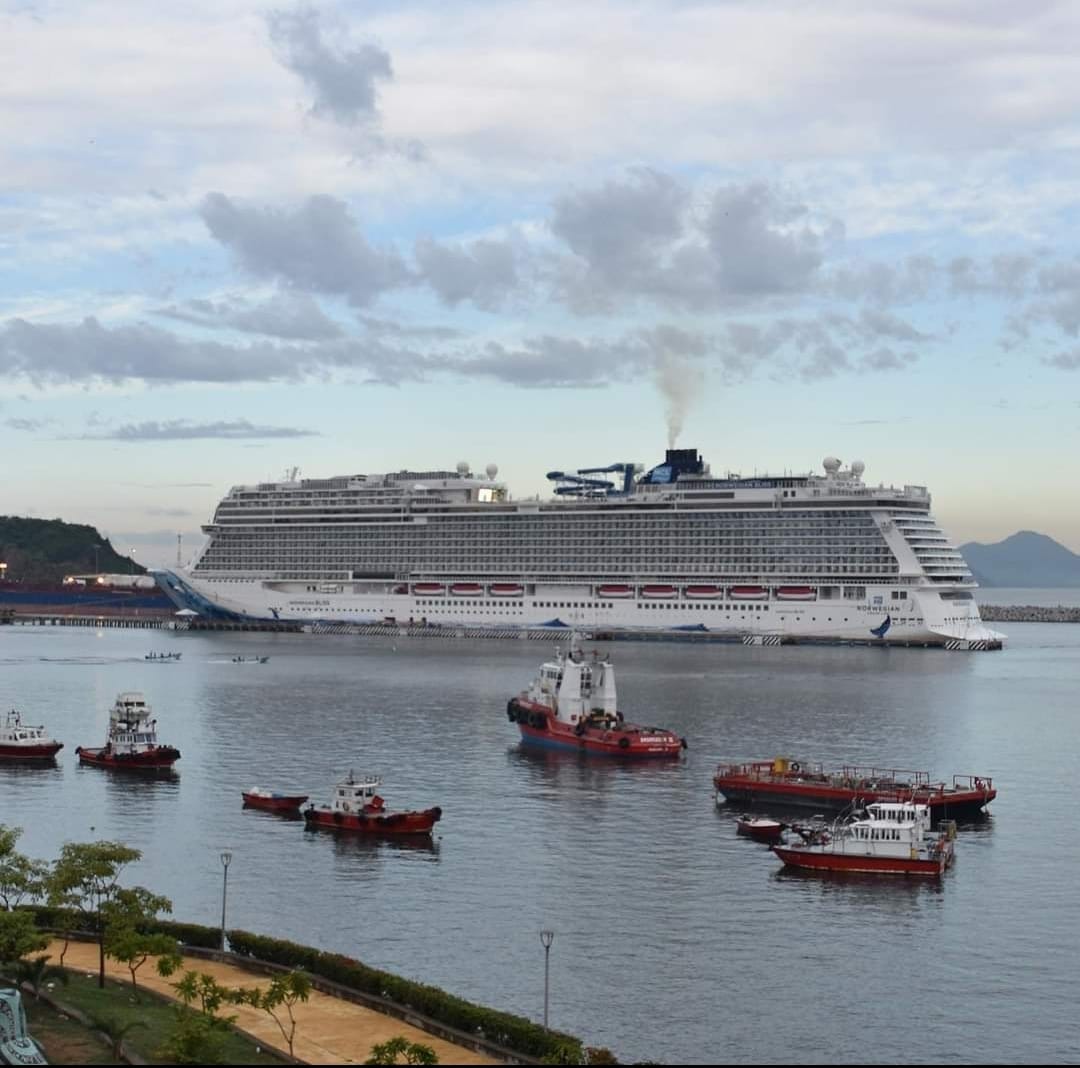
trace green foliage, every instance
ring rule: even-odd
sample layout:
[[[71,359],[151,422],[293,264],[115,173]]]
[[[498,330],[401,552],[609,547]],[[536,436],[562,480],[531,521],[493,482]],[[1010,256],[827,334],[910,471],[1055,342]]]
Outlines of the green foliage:
[[[23,898],[40,896],[48,870],[43,862],[33,860],[16,851],[15,846],[22,833],[22,829],[0,824],[0,906],[6,910],[17,907]]]
[[[22,958],[28,954],[44,949],[48,944],[48,939],[37,927],[31,914],[21,909],[11,911],[0,911],[0,964],[7,974],[13,972]]]
[[[138,1019],[131,1019],[125,1020],[115,1015],[91,1015],[90,1019],[94,1028],[104,1034],[109,1040],[114,1057],[119,1061],[123,1059],[123,1043],[128,1034],[137,1029],[145,1029],[149,1026],[145,1021]]]
[[[294,1042],[296,1027],[293,1007],[299,1002],[307,1002],[312,988],[311,980],[303,971],[294,970],[284,974],[275,975],[267,989],[249,988],[236,992],[236,1001],[267,1012],[275,1022],[288,1046],[290,1058],[294,1055]],[[288,1028],[281,1014],[282,1008],[288,1021]]]
[[[105,955],[126,965],[130,972],[133,991],[137,988],[136,973],[151,955],[173,958],[179,963],[180,957],[175,937],[151,930],[158,914],[162,912],[171,912],[171,902],[163,896],[154,894],[143,887],[119,889],[112,900],[103,907],[105,932],[104,939]]]
[[[70,980],[66,969],[49,964],[50,957],[46,954],[32,958],[28,960],[24,959],[17,961],[12,968],[12,978],[20,985],[29,985],[36,999],[40,995],[40,988],[46,981],[57,981],[66,986]]]
[[[243,992],[224,987],[210,974],[188,970],[172,985],[182,1003],[175,1011],[175,1026],[159,1053],[178,1064],[224,1064],[225,1044],[229,1025],[235,1020],[235,1016],[223,1017],[217,1015],[223,1004],[240,1002]],[[174,969],[166,959],[158,962],[158,969],[164,975],[172,974]]]
[[[572,1036],[549,1030],[524,1018],[473,1004],[433,986],[419,983],[367,966],[358,961],[341,955],[322,952],[314,948],[237,930],[228,932],[229,943],[234,953],[261,961],[297,968],[355,990],[387,999],[471,1035],[482,1035],[489,1040],[531,1057],[542,1058],[565,1046],[575,1051],[579,1063],[583,1054],[580,1042]]]
[[[108,540],[93,527],[85,524],[71,524],[58,519],[46,520],[7,516],[0,518],[0,556],[8,565],[8,576],[25,583],[44,582],[59,582],[66,574],[94,572],[95,561],[100,571],[118,573],[143,573],[145,569],[130,559],[117,554]]]
[[[374,1045],[371,1049],[369,1057],[363,1064],[368,1065],[423,1064],[439,1064],[438,1057],[431,1047],[418,1043],[412,1043],[402,1036],[397,1036],[384,1043]]]
[[[240,993],[219,983],[211,974],[187,970],[177,982],[171,984],[175,990],[184,1007],[190,1009],[197,1001],[201,1015],[215,1017],[223,1004],[238,1002]],[[170,974],[159,961],[159,970],[163,975]],[[229,1023],[236,1017],[229,1017]]]

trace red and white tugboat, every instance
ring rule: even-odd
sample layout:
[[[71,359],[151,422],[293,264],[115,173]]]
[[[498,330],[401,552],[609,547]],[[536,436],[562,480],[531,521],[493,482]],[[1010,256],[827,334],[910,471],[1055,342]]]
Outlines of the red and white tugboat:
[[[831,828],[804,831],[794,828],[803,840],[797,844],[790,842],[772,846],[774,851],[787,866],[818,871],[898,875],[939,878],[954,859],[955,822],[946,820],[936,837],[930,831],[930,808],[926,805],[909,802],[883,803],[868,804],[865,817],[834,824]]]
[[[572,643],[570,654],[564,657],[558,649],[555,660],[544,663],[529,689],[511,700],[507,707],[508,720],[518,724],[523,742],[602,755],[634,757],[677,757],[686,746],[686,740],[664,728],[639,726],[626,722],[617,708],[614,667],[608,659],[600,660],[597,653],[588,661]]]
[[[0,730],[0,760],[11,761],[52,761],[59,750],[63,748],[63,744],[47,735],[43,726],[29,726],[22,723],[20,712],[13,709],[8,713]]]
[[[356,778],[352,772],[336,786],[331,805],[311,805],[303,811],[306,827],[346,831],[382,836],[411,836],[430,835],[434,824],[441,819],[442,811],[438,806],[422,811],[391,812],[386,809],[384,799],[376,793],[382,779],[374,776],[363,776]]]
[[[111,709],[106,745],[100,748],[76,747],[81,763],[119,770],[144,771],[160,771],[169,769],[180,756],[179,750],[171,746],[158,744],[156,731],[157,721],[151,717],[152,712],[141,692],[122,692]]]

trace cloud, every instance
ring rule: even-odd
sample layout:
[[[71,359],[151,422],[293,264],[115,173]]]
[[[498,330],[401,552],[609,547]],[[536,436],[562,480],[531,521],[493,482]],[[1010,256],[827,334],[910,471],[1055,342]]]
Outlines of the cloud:
[[[12,417],[4,420],[4,425],[13,430],[33,432],[54,423],[53,419],[41,419],[17,417]]]
[[[317,117],[327,117],[343,125],[371,124],[377,120],[377,83],[392,81],[393,73],[389,53],[369,42],[351,47],[346,40],[330,40],[330,33],[342,38],[346,35],[341,27],[329,29],[322,24],[320,13],[315,8],[302,6],[290,11],[276,9],[267,15],[270,38],[279,61],[302,80],[313,96],[310,112]]]
[[[408,283],[412,276],[399,254],[394,249],[377,249],[368,242],[344,201],[327,195],[310,196],[295,210],[249,207],[237,204],[223,193],[213,192],[205,197],[200,212],[212,236],[232,252],[243,269],[258,277],[271,278],[304,291],[344,296],[352,305],[367,306],[383,292]]]
[[[1080,349],[1073,349],[1075,350],[1055,354],[1042,360],[1044,364],[1061,370],[1072,371],[1080,370]]]
[[[293,438],[317,436],[319,432],[298,428],[255,425],[244,419],[238,420],[194,423],[187,420],[153,421],[118,426],[104,433],[82,436],[87,440],[105,440],[136,443],[141,442],[208,439],[240,440],[249,439]]]
[[[191,299],[182,304],[154,309],[155,315],[213,329],[229,329],[287,340],[320,340],[342,337],[343,328],[328,316],[309,294],[285,292],[269,300],[254,305],[241,298],[226,299],[219,302],[203,299]]]
[[[420,277],[429,284],[443,302],[452,306],[469,299],[480,308],[491,310],[498,308],[519,285],[515,249],[509,240],[480,239],[468,244],[455,245],[424,238],[416,242],[414,253]]]

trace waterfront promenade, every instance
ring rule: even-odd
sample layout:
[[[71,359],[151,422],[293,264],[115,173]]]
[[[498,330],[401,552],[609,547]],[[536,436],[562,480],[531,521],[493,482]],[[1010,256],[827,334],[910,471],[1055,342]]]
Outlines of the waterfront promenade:
[[[372,1046],[401,1035],[411,1042],[427,1045],[435,1051],[441,1064],[483,1065],[501,1062],[438,1037],[400,1020],[346,1000],[313,990],[308,1002],[297,1005],[294,1010],[297,1022],[294,1050],[297,1059],[312,1064],[362,1064],[369,1057]],[[184,957],[184,967],[212,975],[219,983],[229,987],[264,988],[271,982],[268,976],[230,964],[197,957]],[[227,1015],[236,1014],[236,1026],[267,1047],[287,1054],[287,1048],[275,1023],[267,1013],[245,1006],[228,1006]],[[65,956],[65,965],[76,971],[96,975],[98,966],[98,948],[95,943],[71,942]],[[158,976],[151,959],[139,973],[139,986],[171,998],[173,980]],[[105,970],[110,978],[123,982],[131,981],[126,966],[108,959]],[[48,949],[54,961],[59,960],[64,942],[57,940]],[[63,1002],[63,988],[54,993]]]

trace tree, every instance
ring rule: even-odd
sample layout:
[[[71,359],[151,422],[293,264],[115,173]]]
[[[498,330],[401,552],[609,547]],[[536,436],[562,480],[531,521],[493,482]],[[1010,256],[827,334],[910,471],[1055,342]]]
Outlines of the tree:
[[[148,1023],[137,1019],[124,1022],[120,1017],[109,1016],[90,1016],[91,1022],[94,1028],[104,1034],[110,1043],[114,1058],[118,1061],[124,1060],[124,1052],[123,1044],[125,1039],[130,1032],[138,1028],[148,1028]]]
[[[130,971],[133,990],[137,993],[136,972],[150,956],[174,956],[179,964],[179,954],[176,940],[168,935],[147,930],[162,912],[171,913],[171,902],[163,896],[154,894],[142,887],[118,890],[113,899],[102,907],[105,928],[104,947],[106,956],[125,964]]]
[[[302,970],[294,970],[284,974],[276,975],[266,989],[252,988],[238,991],[237,1001],[267,1012],[278,1026],[287,1044],[290,1058],[294,1056],[294,1041],[296,1026],[293,1007],[299,1002],[307,1002],[312,988],[311,979]],[[280,1012],[283,1007],[288,1021],[287,1029]],[[432,1063],[428,1062],[408,1062],[413,1063]]]
[[[15,846],[22,833],[22,829],[0,824],[0,905],[5,910],[13,909],[26,897],[37,897],[41,894],[48,868],[43,862],[33,860],[15,850]]]
[[[374,1045],[371,1049],[369,1058],[363,1063],[367,1065],[422,1064],[439,1064],[438,1057],[431,1047],[418,1043],[413,1043],[403,1036],[397,1036],[384,1043]]]
[[[105,934],[108,906],[112,904],[121,888],[119,882],[120,875],[127,865],[141,858],[141,852],[117,842],[99,841],[91,843],[67,843],[62,848],[61,853],[48,877],[47,884],[50,905],[59,903],[75,908],[85,917],[96,936],[99,949],[99,988],[105,986]]]
[[[46,955],[41,955],[28,960],[24,959],[17,961],[13,968],[13,977],[20,986],[27,985],[31,988],[35,998],[40,997],[40,988],[46,981],[53,980],[58,981],[63,985],[68,985],[69,977],[67,971],[60,967],[49,964],[50,957]]]
[[[240,1001],[240,992],[220,985],[212,975],[188,970],[173,986],[182,1004],[175,1010],[176,1026],[158,1053],[176,1064],[223,1064],[225,1032],[236,1016],[220,1017],[216,1015],[223,1004]],[[164,977],[174,974],[177,967],[176,958],[163,957],[158,960],[158,970]],[[200,1009],[193,1008],[197,1002]]]
[[[0,911],[0,965],[6,974],[12,973],[21,959],[28,954],[44,949],[48,944],[48,938],[39,931],[31,913],[21,911]]]

